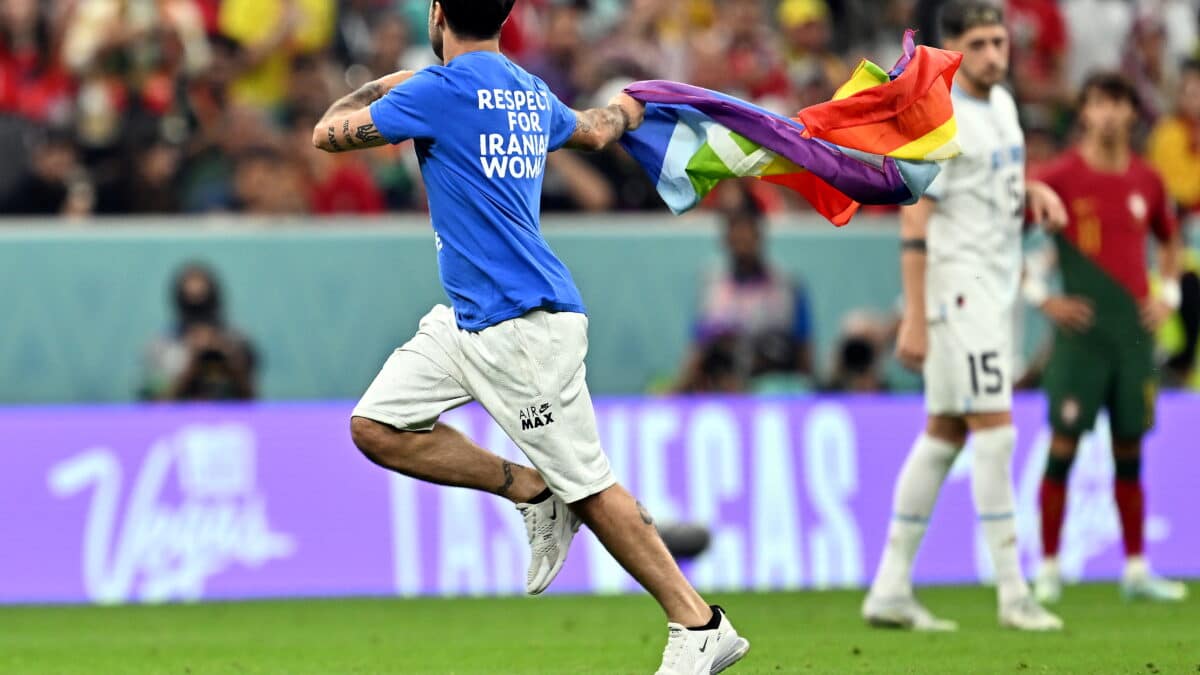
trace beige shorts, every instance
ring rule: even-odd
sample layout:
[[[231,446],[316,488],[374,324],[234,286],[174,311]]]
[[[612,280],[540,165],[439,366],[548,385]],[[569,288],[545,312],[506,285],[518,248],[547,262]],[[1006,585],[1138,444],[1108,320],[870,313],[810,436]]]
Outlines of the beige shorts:
[[[406,431],[430,431],[442,413],[474,400],[479,402],[540,472],[551,490],[569,503],[600,492],[616,482],[599,442],[594,412],[586,383],[587,319],[583,314],[536,311],[474,333],[459,329],[450,308],[438,304],[421,320],[417,334],[391,355],[352,413]]]

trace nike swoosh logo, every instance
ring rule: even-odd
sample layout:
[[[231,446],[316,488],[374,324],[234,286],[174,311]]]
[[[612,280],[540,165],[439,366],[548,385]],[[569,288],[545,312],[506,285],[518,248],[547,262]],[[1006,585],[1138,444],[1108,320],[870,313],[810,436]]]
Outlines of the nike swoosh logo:
[[[709,639],[710,638],[706,637],[705,641],[701,648],[698,650],[703,654],[706,650]]]
[[[556,520],[557,518],[557,503],[555,502],[553,503],[552,504],[552,512],[550,516],[551,521],[552,520]]]

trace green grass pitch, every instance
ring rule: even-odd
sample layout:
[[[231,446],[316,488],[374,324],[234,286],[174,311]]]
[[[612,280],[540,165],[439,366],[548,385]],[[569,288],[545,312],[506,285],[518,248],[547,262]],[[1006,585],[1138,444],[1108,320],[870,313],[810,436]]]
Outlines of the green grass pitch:
[[[446,600],[367,599],[109,607],[0,607],[0,672],[19,674],[261,673],[314,674],[392,673],[651,673],[657,665],[667,632],[656,607],[646,596],[570,597]],[[1063,634],[1033,635],[1001,630],[995,623],[992,591],[976,587],[923,589],[920,597],[936,612],[961,621],[960,633],[936,635],[867,629],[858,618],[860,592],[824,592],[716,595],[752,646],[749,656],[729,673],[1165,673],[1200,673],[1200,602],[1162,605],[1124,603],[1112,585],[1073,586],[1058,609],[1068,624]]]

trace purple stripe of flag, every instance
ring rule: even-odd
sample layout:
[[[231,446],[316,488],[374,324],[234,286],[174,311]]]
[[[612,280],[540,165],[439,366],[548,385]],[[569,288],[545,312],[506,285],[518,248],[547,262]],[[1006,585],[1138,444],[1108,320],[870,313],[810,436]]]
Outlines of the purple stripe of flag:
[[[859,161],[816,139],[806,139],[801,134],[803,125],[753,105],[709,90],[677,82],[654,80],[637,82],[626,88],[626,93],[642,102],[669,105],[687,105],[703,113],[719,124],[808,170],[851,198],[864,204],[894,204],[908,201],[913,196],[892,158],[885,158],[881,169]]]

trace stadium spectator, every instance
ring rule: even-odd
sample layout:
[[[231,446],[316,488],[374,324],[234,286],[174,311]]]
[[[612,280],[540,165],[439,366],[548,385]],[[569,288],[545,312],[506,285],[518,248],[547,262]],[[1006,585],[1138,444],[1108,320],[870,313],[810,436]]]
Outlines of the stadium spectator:
[[[687,80],[690,75],[700,75],[696,68],[689,69],[688,48],[683,34],[666,30],[675,18],[672,3],[661,0],[631,0],[619,23],[615,25],[608,38],[599,43],[593,56],[597,61],[599,69],[610,76],[632,72],[640,73],[647,79]]]
[[[250,215],[296,215],[308,212],[311,206],[299,197],[305,194],[302,171],[284,152],[272,145],[251,145],[236,159],[234,175],[235,210]]]
[[[9,0],[0,5],[0,113],[14,114],[36,122],[63,125],[69,120],[72,91],[72,82],[56,53],[57,41],[49,15],[39,12],[37,0]]]
[[[763,3],[758,0],[725,0],[716,5],[717,14],[711,28],[693,43],[691,70],[692,81],[703,86],[726,91],[736,96],[769,104],[773,102],[782,103],[790,89],[784,59],[773,31],[768,23]],[[827,39],[828,30],[821,36],[819,27],[817,40]],[[825,47],[824,43],[812,47]]]
[[[13,149],[0,169],[0,195],[8,195],[17,181],[34,172],[26,152],[46,127],[72,130],[77,161],[94,195],[73,211],[112,214],[161,209],[191,212],[239,208],[233,177],[240,156],[224,138],[249,108],[263,112],[257,144],[274,147],[307,189],[296,202],[305,211],[363,211],[367,189],[358,189],[353,204],[332,207],[320,195],[326,172],[313,170],[312,159],[280,147],[293,128],[320,113],[318,103],[398,68],[418,69],[431,64],[426,32],[429,0],[7,0],[0,4],[0,143]],[[584,108],[634,79],[666,78],[722,90],[786,114],[829,97],[863,55],[886,67],[897,55],[900,30],[915,25],[926,29],[921,41],[934,42],[938,0],[520,0],[502,34],[502,48],[545,80],[566,103]],[[1014,83],[1025,119],[1042,134],[1036,140],[1047,150],[1066,141],[1065,101],[1094,67],[1126,68],[1159,113],[1168,110],[1181,54],[1197,54],[1197,0],[995,0],[1010,5],[1017,47]],[[549,208],[569,210],[635,210],[663,208],[643,172],[618,148],[549,168]],[[368,178],[389,210],[425,208],[410,146],[378,153],[348,175],[357,187]],[[159,183],[174,193],[149,202],[129,189],[145,154],[162,170],[172,147],[178,154],[177,178]],[[802,201],[779,195],[770,210],[806,209]],[[147,138],[155,142],[155,152],[143,152]]]
[[[1184,212],[1200,212],[1200,61],[1192,60],[1185,63],[1181,70],[1175,113],[1160,120],[1151,134],[1148,143],[1148,159],[1163,177],[1171,196]]]
[[[851,311],[843,320],[841,332],[834,349],[834,362],[826,388],[830,391],[864,393],[888,391],[889,387],[883,372],[884,361],[881,357],[893,331],[889,322],[867,311]]]
[[[1138,17],[1132,26],[1129,38],[1125,44],[1122,67],[1125,74],[1137,86],[1139,98],[1142,102],[1140,111],[1144,123],[1153,124],[1169,107],[1168,103],[1175,77],[1175,69],[1169,58],[1167,50],[1167,30],[1161,16],[1153,13],[1145,13]]]
[[[358,85],[406,67],[411,69],[415,66],[410,62],[406,62],[406,53],[409,48],[409,27],[402,17],[392,14],[385,14],[376,20],[370,34],[370,49],[360,60],[347,62],[363,64],[366,69],[360,76],[353,78],[352,85]]]
[[[778,22],[783,33],[786,77],[794,97],[789,103],[795,110],[828,100],[839,86],[849,78],[850,71],[845,61],[832,51],[832,28],[829,15],[829,9],[824,0],[785,0],[779,4],[777,14]],[[896,42],[896,36],[902,34],[902,30],[890,37],[894,49]]]
[[[1134,16],[1134,6],[1127,0],[1064,0],[1061,4],[1061,10],[1068,27],[1068,47],[1066,53],[1068,86],[1073,91],[1077,90],[1091,73],[1099,71],[1112,71],[1120,69],[1123,51],[1113,45],[1124,45],[1129,35]]]
[[[683,365],[677,386],[678,391],[688,392],[745,390],[752,387],[754,378],[776,373],[798,377],[798,387],[812,375],[811,320],[807,294],[802,286],[768,263],[765,257],[762,216],[747,198],[741,207],[725,213],[724,243],[727,260],[724,267],[712,273],[702,290],[701,311],[696,327],[696,338]]]
[[[287,92],[292,60],[300,55],[318,53],[330,45],[333,37],[336,8],[333,0],[224,0],[221,4],[219,22],[221,33],[240,44],[245,71],[231,85],[231,97],[234,102],[272,109],[282,104]]]
[[[1068,47],[1068,33],[1060,8],[1055,0],[1008,0],[1007,8],[1013,44],[1013,81],[1018,101],[1037,107],[1051,108],[1067,102],[1069,95],[1066,83],[1066,51]]]
[[[1164,366],[1163,387],[1200,390],[1200,370],[1198,362],[1200,355],[1200,257],[1195,250],[1188,250],[1185,255],[1180,281],[1180,306],[1159,330],[1157,337],[1159,347],[1167,356]]]
[[[121,189],[125,200],[120,211],[131,213],[167,213],[178,212],[180,208],[178,186],[183,151],[176,145],[162,138],[153,138],[135,151],[131,168],[126,175],[127,179]]]
[[[552,4],[547,10],[545,19],[546,29],[542,49],[524,62],[524,66],[531,73],[542,79],[565,104],[578,107],[583,85],[581,72],[586,65],[585,45],[582,33],[582,20],[589,6],[588,0],[566,0]]]
[[[90,213],[94,204],[94,191],[82,166],[77,151],[68,134],[60,131],[53,131],[43,135],[29,151],[30,165],[3,202],[2,212],[11,215],[66,215],[81,216]]]
[[[145,369],[141,393],[142,398],[158,400],[244,400],[254,398],[257,360],[253,343],[226,323],[220,285],[213,271],[200,263],[191,263],[184,266],[175,277],[170,289],[170,296],[175,314],[175,326],[169,333],[155,338],[146,346]]]

